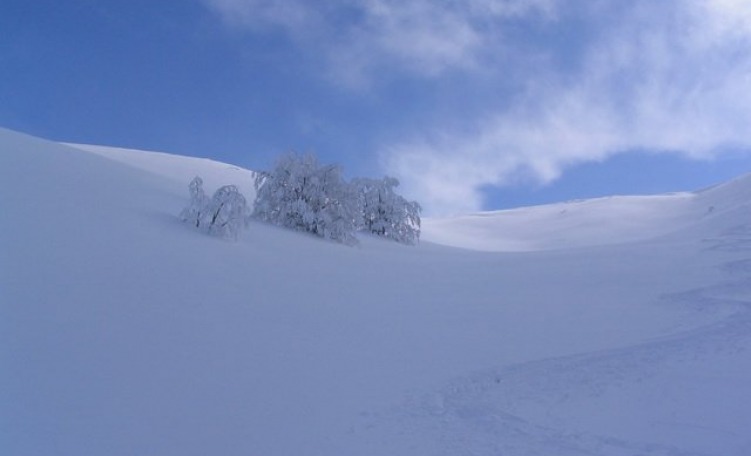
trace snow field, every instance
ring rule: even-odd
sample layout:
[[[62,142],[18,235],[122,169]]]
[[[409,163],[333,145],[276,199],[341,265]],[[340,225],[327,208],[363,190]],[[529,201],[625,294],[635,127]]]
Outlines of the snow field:
[[[424,238],[481,250],[509,248],[517,252],[470,251],[426,242],[412,248],[364,236],[354,249],[256,223],[234,243],[201,235],[180,224],[177,214],[187,201],[187,182],[198,173],[211,185],[252,183],[251,172],[204,160],[109,148],[72,148],[0,129],[0,403],[0,445],[3,454],[153,455],[415,455],[745,455],[751,450],[750,413],[745,406],[751,396],[750,316],[751,232],[745,219],[750,182],[743,179],[698,193],[635,199],[617,198],[517,210],[511,218],[502,213],[425,223]],[[617,229],[619,218],[631,221],[630,228]]]

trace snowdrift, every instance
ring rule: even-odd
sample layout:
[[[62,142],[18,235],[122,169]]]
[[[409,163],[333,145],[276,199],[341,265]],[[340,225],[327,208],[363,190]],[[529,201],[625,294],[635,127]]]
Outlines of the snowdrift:
[[[354,249],[256,223],[235,243],[204,236],[182,225],[176,215],[187,201],[187,182],[200,174],[209,186],[236,184],[252,198],[252,172],[207,160],[103,147],[63,145],[0,129],[0,448],[3,454],[157,455],[461,455],[677,455],[681,454],[744,455],[751,453],[749,398],[751,394],[751,230],[748,221],[751,180],[747,177],[700,192],[650,197],[615,197],[424,222],[424,243],[412,248],[367,237]]]
[[[714,223],[711,219],[722,218],[713,231],[721,230],[724,225],[731,225],[748,210],[751,199],[751,176],[745,176],[734,181],[701,191],[647,196],[621,196],[573,201],[556,204],[425,220],[425,239],[432,242],[483,251],[535,251],[619,244],[656,238],[674,232]]]

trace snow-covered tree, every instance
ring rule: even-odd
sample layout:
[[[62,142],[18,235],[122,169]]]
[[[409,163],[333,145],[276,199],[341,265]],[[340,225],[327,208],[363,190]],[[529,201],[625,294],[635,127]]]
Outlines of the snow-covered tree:
[[[190,200],[189,205],[182,210],[180,216],[183,221],[199,229],[220,237],[236,239],[239,232],[247,223],[249,212],[246,200],[234,185],[223,186],[216,191],[211,199],[206,196],[203,189],[203,182],[200,177],[196,177],[189,183]]]
[[[188,223],[197,228],[201,228],[203,219],[209,203],[209,199],[205,194],[203,188],[203,180],[197,176],[189,183],[189,188],[190,200],[189,205],[184,208],[180,214],[181,219],[185,222]]]
[[[206,212],[206,218],[204,222],[209,233],[220,237],[236,239],[240,230],[246,226],[248,221],[249,211],[246,199],[239,191],[237,187],[233,185],[225,185],[217,190],[213,196]]]
[[[261,220],[284,227],[312,233],[317,236],[344,243],[355,243],[354,233],[358,214],[357,201],[351,186],[342,179],[340,168],[334,165],[321,166],[313,155],[287,154],[279,159],[275,167],[271,172],[259,174],[256,179],[257,195],[254,210],[254,216]]]
[[[378,180],[364,178],[354,179],[353,184],[357,190],[360,212],[360,229],[405,244],[415,244],[419,241],[421,221],[420,217],[421,207],[417,202],[409,202],[393,190],[400,184],[396,178],[386,177]]]

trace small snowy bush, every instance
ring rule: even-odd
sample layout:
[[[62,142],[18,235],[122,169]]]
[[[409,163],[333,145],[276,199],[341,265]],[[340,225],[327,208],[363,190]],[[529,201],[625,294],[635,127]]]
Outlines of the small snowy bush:
[[[245,198],[234,185],[225,185],[217,190],[213,196],[208,207],[207,216],[207,229],[209,233],[220,237],[236,239],[241,229],[247,226],[247,222],[249,213],[247,202]]]
[[[218,237],[236,239],[241,229],[247,226],[249,211],[246,199],[233,184],[220,187],[209,200],[203,190],[203,182],[200,177],[196,177],[189,183],[190,200],[189,205],[179,214],[182,220],[196,228]]]
[[[200,177],[196,176],[189,184],[190,201],[188,206],[184,208],[180,214],[181,219],[185,222],[188,223],[197,228],[201,228],[202,220],[208,207],[209,201],[203,190],[203,181]]]
[[[360,213],[360,228],[364,231],[405,244],[415,244],[419,241],[421,221],[420,217],[421,207],[417,202],[409,202],[393,190],[399,185],[398,179],[387,177],[380,180],[363,178],[355,179],[353,184],[357,191]]]

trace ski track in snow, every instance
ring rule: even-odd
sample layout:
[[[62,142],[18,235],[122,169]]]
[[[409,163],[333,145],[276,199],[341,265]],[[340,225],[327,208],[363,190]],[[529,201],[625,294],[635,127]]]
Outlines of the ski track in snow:
[[[720,355],[745,363],[751,356],[751,226],[742,225],[730,230],[719,237],[702,241],[706,250],[739,253],[749,257],[722,262],[718,267],[726,279],[718,284],[663,296],[664,305],[685,306],[705,313],[726,312],[727,316],[717,321],[656,340],[631,346],[531,362],[478,372],[452,382],[441,390],[430,394],[418,393],[405,399],[402,405],[382,414],[368,417],[361,429],[399,436],[396,441],[412,440],[411,445],[416,454],[489,456],[493,455],[622,456],[726,456],[751,454],[751,433],[730,432],[709,422],[699,425],[683,422],[677,417],[675,425],[719,435],[719,439],[739,443],[733,449],[697,451],[689,444],[674,441],[667,444],[626,438],[569,427],[562,419],[553,425],[537,420],[541,414],[555,421],[556,408],[578,399],[594,400],[608,393],[618,395],[630,385],[654,382],[677,368],[704,369],[703,363]]]

